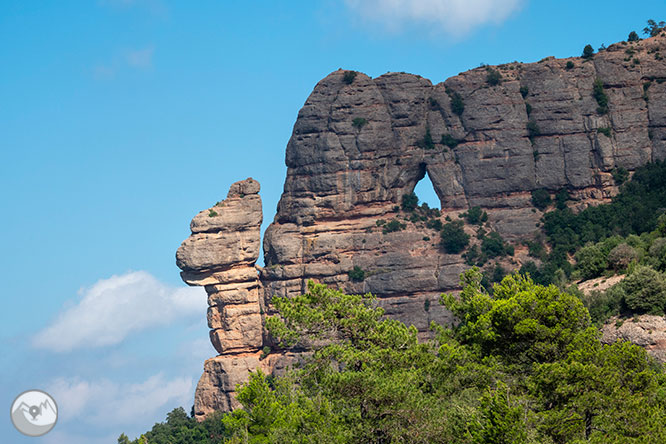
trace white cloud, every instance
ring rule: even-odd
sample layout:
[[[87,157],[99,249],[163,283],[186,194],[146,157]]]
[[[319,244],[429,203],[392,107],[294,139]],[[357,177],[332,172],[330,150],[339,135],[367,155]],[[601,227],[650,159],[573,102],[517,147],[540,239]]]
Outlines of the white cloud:
[[[71,433],[64,431],[60,428],[56,426],[53,430],[46,435],[40,438],[40,442],[44,444],[107,444],[116,442],[119,435],[119,433],[114,433],[104,436],[99,433],[94,433],[93,436],[88,434],[86,435]]]
[[[440,30],[452,34],[463,34],[468,32],[473,28],[489,23],[500,23],[507,19],[509,15],[519,9],[524,0],[345,0],[346,4],[364,18],[381,23],[391,30],[396,30],[407,24],[427,25],[435,30]]]
[[[116,425],[130,426],[137,424],[144,426],[163,417],[165,410],[170,410],[177,406],[189,406],[192,402],[192,396],[194,384],[192,379],[186,378],[167,379],[161,372],[150,377],[145,381],[137,384],[113,382],[107,379],[88,381],[77,378],[57,378],[47,387],[47,391],[57,401],[59,418],[63,422],[85,423],[104,427]]]
[[[176,288],[165,285],[145,271],[137,271],[100,280],[91,287],[80,291],[81,299],[76,304],[62,312],[53,323],[36,334],[33,339],[33,346],[57,352],[65,352],[81,348],[92,348],[118,344],[132,333],[158,326],[166,325],[178,319],[196,319],[205,316],[206,308],[205,291],[200,287],[184,287]]]

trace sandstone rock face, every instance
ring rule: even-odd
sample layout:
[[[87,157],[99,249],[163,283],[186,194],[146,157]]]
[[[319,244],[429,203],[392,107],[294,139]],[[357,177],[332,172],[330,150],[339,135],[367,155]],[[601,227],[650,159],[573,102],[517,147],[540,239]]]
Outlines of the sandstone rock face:
[[[609,344],[619,341],[629,341],[646,349],[649,354],[661,362],[666,364],[666,321],[663,316],[646,315],[642,315],[632,319],[626,319],[621,321],[615,317],[611,319],[602,329],[602,342]]]
[[[631,171],[650,161],[666,158],[666,58],[666,38],[656,37],[639,42],[614,44],[589,60],[548,58],[533,64],[513,63],[494,67],[503,77],[499,85],[489,85],[487,68],[477,68],[437,84],[415,75],[394,72],[373,79],[359,72],[350,84],[345,81],[344,71],[336,71],[320,81],[300,111],[286,150],[287,175],[277,212],[263,239],[265,265],[257,279],[254,267],[259,251],[261,212],[258,183],[249,179],[233,185],[226,201],[197,215],[192,222],[192,236],[178,249],[177,260],[186,283],[205,286],[209,295],[211,340],[221,355],[208,361],[197,391],[197,416],[212,410],[233,408],[233,386],[248,370],[259,367],[259,350],[273,343],[262,327],[264,316],[272,314],[271,297],[301,294],[310,278],[354,293],[373,292],[389,315],[416,326],[425,337],[430,321],[450,322],[450,315],[436,301],[441,292],[458,290],[460,273],[467,268],[461,255],[446,254],[439,245],[439,233],[419,220],[409,220],[399,207],[403,195],[410,193],[427,174],[442,205],[437,217],[444,222],[477,205],[489,215],[487,227],[516,244],[516,256],[503,261],[505,269],[516,268],[528,253],[518,243],[536,234],[542,213],[531,205],[531,191],[544,188],[553,194],[566,187],[576,209],[609,200],[617,191],[611,173],[618,166]],[[598,79],[608,100],[608,112],[601,111],[592,91]],[[268,370],[285,366],[282,354],[271,353],[261,364]],[[366,273],[362,281],[352,281],[347,272],[358,266]],[[385,228],[392,220],[399,225],[396,232]],[[465,227],[476,244],[475,227]]]
[[[262,209],[258,182],[250,178],[232,185],[226,199],[195,216],[191,224],[192,235],[181,245],[176,254],[177,264],[183,270],[181,274],[184,281],[191,285],[203,285],[208,295],[208,323],[211,342],[220,355],[207,361],[204,366],[204,373],[198,384],[195,399],[195,414],[199,419],[214,410],[229,410],[235,406],[233,394],[238,383],[246,381],[249,371],[258,368],[259,358],[258,350],[262,347],[262,323],[259,299],[261,286],[255,264],[259,256]]]

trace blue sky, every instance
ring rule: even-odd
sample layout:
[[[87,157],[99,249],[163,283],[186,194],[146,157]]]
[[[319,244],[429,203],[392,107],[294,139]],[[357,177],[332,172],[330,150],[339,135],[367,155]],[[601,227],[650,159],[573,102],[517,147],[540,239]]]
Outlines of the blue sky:
[[[177,247],[188,235],[189,221],[196,213],[224,197],[231,183],[251,176],[261,182],[266,226],[272,219],[285,177],[284,151],[299,109],[319,79],[339,68],[358,70],[374,77],[393,70],[419,74],[436,83],[478,65],[579,55],[587,42],[595,47],[625,39],[631,30],[641,31],[647,19],[666,20],[665,2],[645,0],[638,7],[625,1],[475,0],[172,1],[166,0],[33,1],[5,0],[0,5],[0,173],[2,253],[3,317],[0,327],[0,402],[8,406],[23,389],[38,388],[50,391],[60,405],[60,423],[45,438],[24,438],[12,428],[6,415],[1,418],[0,442],[88,443],[113,442],[122,431],[134,437],[180,404],[189,410],[204,358],[214,355],[205,324],[205,298],[202,290],[184,287],[173,259]]]

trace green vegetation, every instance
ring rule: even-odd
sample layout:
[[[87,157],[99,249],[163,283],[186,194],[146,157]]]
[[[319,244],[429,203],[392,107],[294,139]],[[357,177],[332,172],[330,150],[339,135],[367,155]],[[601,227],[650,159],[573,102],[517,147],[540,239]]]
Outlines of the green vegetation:
[[[435,148],[435,145],[432,137],[431,132],[429,127],[426,127],[426,131],[423,138],[421,140],[417,141],[417,146],[424,149],[430,150]]]
[[[467,212],[463,213],[463,215],[469,224],[478,224],[480,225],[484,223],[488,220],[488,216],[486,212],[482,210],[479,206],[475,206],[470,208]]]
[[[481,253],[490,258],[499,257],[508,255],[512,256],[514,253],[514,247],[505,242],[498,232],[492,232],[487,236],[483,237],[481,244]]]
[[[616,185],[620,186],[621,185],[627,181],[629,177],[629,173],[625,168],[620,166],[621,167],[617,167],[612,170],[612,176],[616,184]]]
[[[396,219],[393,219],[387,223],[383,226],[383,231],[382,229],[383,234],[386,234],[403,230],[406,228],[406,225],[400,222]]]
[[[545,189],[538,189],[531,192],[531,196],[532,204],[538,209],[542,211],[550,205],[552,201],[549,192]]]
[[[586,279],[591,279],[600,276],[607,267],[608,265],[606,255],[598,245],[588,245],[581,248],[575,253],[576,264],[576,268],[579,273],[581,278]]]
[[[352,84],[357,76],[357,72],[355,71],[345,71],[343,75],[343,82],[348,85]]]
[[[594,82],[593,87],[593,96],[597,102],[598,106],[597,113],[602,115],[608,113],[608,104],[609,100],[604,90],[604,85],[601,79],[597,78]]]
[[[353,119],[352,124],[354,128],[360,129],[368,123],[367,119],[361,117],[357,117]]]
[[[450,103],[451,111],[455,114],[459,116],[463,114],[465,106],[462,97],[456,92],[452,90],[448,87],[446,87],[446,92],[450,99]]]
[[[386,317],[371,295],[347,295],[310,281],[307,294],[292,298],[273,298],[280,315],[267,319],[268,330],[284,346],[319,343],[300,368],[272,380],[258,371],[237,393],[241,407],[221,419],[231,437],[226,443],[328,442],[333,443],[556,443],[665,442],[666,434],[662,424],[666,419],[666,379],[660,368],[640,347],[627,343],[601,344],[588,312],[579,299],[552,286],[544,288],[521,276],[510,275],[494,286],[492,296],[481,286],[481,273],[474,269],[461,276],[464,287],[459,297],[444,294],[440,301],[462,321],[453,329],[433,325],[435,336],[431,341],[419,341],[416,329]]]
[[[575,66],[573,62],[574,61],[568,60],[565,66],[565,69],[570,70],[574,68]]]
[[[587,60],[591,59],[594,55],[594,51],[593,47],[589,44],[585,46],[583,52],[581,56],[582,58]]]
[[[611,137],[612,132],[610,127],[599,127],[598,129],[597,127],[597,132],[602,134],[609,138]]]
[[[443,225],[440,219],[429,219],[426,223],[426,227],[437,231],[441,231],[443,227]]]
[[[366,272],[358,266],[354,266],[353,269],[348,272],[348,276],[352,281],[357,282],[361,282],[365,279],[366,275]]]
[[[539,267],[534,261],[523,264],[521,272],[530,274],[535,281],[543,284],[554,283],[565,286],[569,279],[590,279],[615,273],[627,273],[627,278],[604,292],[594,291],[583,299],[591,314],[594,322],[600,323],[614,315],[630,316],[643,313],[662,313],[665,309],[661,292],[666,264],[666,218],[664,211],[666,200],[666,164],[660,161],[640,167],[628,182],[628,171],[619,169],[613,173],[617,181],[622,183],[619,194],[608,204],[588,208],[576,214],[566,207],[567,191],[562,189],[556,196],[556,209],[545,214],[543,218],[543,226],[549,246],[548,252],[537,244],[529,246],[531,255],[543,262]],[[571,255],[575,258],[575,265],[568,262]]]
[[[419,200],[417,195],[413,191],[412,193],[403,195],[402,198],[401,208],[405,211],[410,212],[414,211],[417,208]]]
[[[491,67],[486,67],[487,72],[486,79],[487,84],[491,86],[495,86],[500,84],[502,79],[501,73],[497,70]]]
[[[519,90],[521,95],[523,98],[523,100],[527,96],[529,92],[529,88],[527,86],[523,85],[524,86],[521,86]]]
[[[271,348],[268,346],[264,346],[259,357],[260,360],[262,360],[266,358],[271,352]]]
[[[638,34],[634,31],[631,31],[628,36],[628,41],[631,42],[636,42],[640,40],[640,38]]]
[[[532,108],[531,104],[530,104],[526,102],[525,104],[526,112],[527,115],[530,116],[532,112]]]
[[[156,423],[151,430],[134,440],[130,440],[123,432],[116,442],[120,444],[219,444],[225,439],[230,437],[230,434],[226,431],[221,419],[224,414],[218,413],[210,415],[203,421],[199,422],[195,419],[188,416],[181,406],[168,413],[164,423]]]
[[[666,199],[666,162],[655,162],[637,169],[631,181],[624,184],[619,193],[610,204],[590,207],[576,214],[567,209],[550,212],[544,216],[544,228],[549,241],[552,245],[564,247],[567,252],[574,252],[576,248],[588,242],[596,242],[615,235],[626,236],[630,234],[639,234],[651,231],[657,226],[658,216],[662,213]]]
[[[444,224],[440,233],[441,235],[441,242],[440,242],[446,253],[453,254],[457,254],[464,250],[469,243],[470,236],[463,231],[463,221],[455,221]]]
[[[650,37],[654,37],[660,34],[666,27],[666,22],[662,21],[658,22],[658,23],[654,20],[651,19],[647,21],[647,25],[642,32]]]
[[[462,142],[462,140],[457,139],[447,133],[442,135],[440,143],[449,147],[450,148],[454,148]]]
[[[663,315],[666,307],[666,281],[663,274],[649,267],[643,266],[638,266],[631,274],[622,281],[622,288],[625,294],[624,301],[632,313],[647,313],[659,315]]]
[[[219,215],[215,210],[211,209],[210,208],[208,216],[211,217],[215,217]]]
[[[618,245],[609,251],[607,258],[608,266],[616,272],[621,272],[627,269],[630,264],[639,260],[639,253],[635,248],[623,242]]]
[[[538,125],[534,119],[530,119],[527,124],[526,127],[528,134],[528,136],[531,140],[535,137],[540,135],[541,133],[540,129]]]

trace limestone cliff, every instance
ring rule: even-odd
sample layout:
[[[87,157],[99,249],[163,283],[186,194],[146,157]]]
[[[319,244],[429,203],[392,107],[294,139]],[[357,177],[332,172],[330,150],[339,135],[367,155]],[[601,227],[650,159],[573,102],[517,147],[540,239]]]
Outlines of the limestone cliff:
[[[408,222],[398,210],[401,199],[427,174],[440,200],[442,222],[476,205],[487,211],[489,228],[516,243],[535,234],[542,214],[532,206],[531,192],[542,187],[553,193],[566,187],[577,207],[603,202],[617,192],[610,172],[619,165],[631,171],[649,161],[666,158],[666,60],[666,37],[656,37],[639,42],[614,44],[589,60],[548,58],[533,64],[514,63],[474,69],[435,85],[420,76],[395,72],[372,79],[364,74],[336,71],[319,82],[299,113],[286,153],[287,176],[276,216],[264,235],[265,268],[254,268],[259,252],[261,209],[258,183],[250,179],[233,185],[226,200],[194,217],[191,236],[176,253],[186,283],[205,286],[209,296],[211,339],[220,355],[207,361],[196,393],[195,412],[200,417],[214,409],[232,409],[234,385],[246,379],[248,370],[262,367],[269,371],[287,364],[294,357],[275,348],[265,357],[261,350],[272,343],[262,327],[264,317],[271,313],[270,299],[275,295],[293,295],[303,292],[308,278],[339,287],[348,292],[373,292],[390,315],[416,326],[425,335],[430,321],[449,322],[449,315],[435,301],[440,292],[458,289],[458,275],[467,267],[460,255],[447,254],[438,246],[438,232],[417,220]],[[352,281],[347,273],[356,266],[366,272],[363,281]],[[405,228],[392,232],[381,227],[382,222],[394,219]],[[515,257],[508,260],[506,268],[515,268],[526,254],[518,248]],[[502,80],[496,84],[491,77],[498,72]],[[599,101],[600,94],[608,99],[607,107]]]

